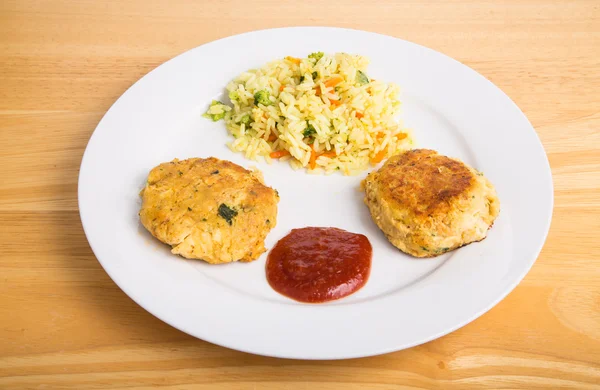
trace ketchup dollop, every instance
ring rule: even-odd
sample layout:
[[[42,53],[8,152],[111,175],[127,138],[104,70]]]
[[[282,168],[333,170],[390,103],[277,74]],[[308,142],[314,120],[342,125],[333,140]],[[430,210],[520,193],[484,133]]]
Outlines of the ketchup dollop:
[[[372,254],[372,247],[366,236],[349,232],[337,228],[307,227],[299,229],[293,229],[288,235],[281,239],[269,253],[266,265],[266,276],[269,284],[276,291],[288,297],[301,302],[318,303],[339,299],[349,295],[363,287],[369,278]]]

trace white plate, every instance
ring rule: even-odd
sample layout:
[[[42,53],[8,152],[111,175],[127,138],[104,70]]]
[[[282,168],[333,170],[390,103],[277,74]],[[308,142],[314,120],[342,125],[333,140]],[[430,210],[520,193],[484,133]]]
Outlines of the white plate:
[[[82,222],[93,251],[111,278],[137,303],[162,320],[191,335],[227,347],[258,354],[289,358],[334,359],[373,355],[403,349],[440,337],[470,322],[491,308],[512,290],[530,269],[543,245],[552,216],[553,190],[548,161],[538,137],[523,113],[500,89],[471,69],[435,51],[396,38],[360,31],[329,28],[287,28],[253,32],[223,39],[193,49],[156,68],[124,93],[102,119],[90,140],[82,162],[79,181],[79,203]],[[201,117],[209,102],[223,93],[225,85],[238,73],[287,55],[301,57],[314,51],[359,53],[372,59],[368,72],[374,78],[400,84],[404,124],[413,128],[418,144],[461,159],[480,170],[495,184],[501,201],[501,214],[486,240],[430,260],[415,260],[392,247],[371,220],[358,185],[361,177],[316,176],[293,170],[285,163],[254,163],[230,151],[225,144],[230,139],[222,122],[214,123]],[[346,299],[319,305],[301,304],[277,294],[266,282],[264,268],[266,253],[256,262],[213,266],[171,255],[167,247],[151,237],[138,222],[139,192],[151,167],[174,158],[217,156],[247,167],[256,165],[263,171],[266,183],[280,191],[278,226],[269,234],[266,244],[269,249],[292,228],[311,226],[332,226],[367,235],[373,246],[372,274],[365,287]]]

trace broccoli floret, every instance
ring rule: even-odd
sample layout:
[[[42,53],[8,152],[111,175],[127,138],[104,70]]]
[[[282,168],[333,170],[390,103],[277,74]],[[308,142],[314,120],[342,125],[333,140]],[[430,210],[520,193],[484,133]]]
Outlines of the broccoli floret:
[[[238,91],[230,91],[228,95],[231,101],[235,101],[239,100],[239,95]]]
[[[312,53],[307,57],[315,59],[315,63],[319,61],[324,55],[324,53],[322,52],[314,52],[316,53]]]
[[[370,82],[369,79],[365,73],[359,70],[357,70],[356,78],[356,82],[357,82],[362,85],[366,84]]]
[[[313,137],[315,133],[316,135],[316,130],[312,124],[310,124],[307,120],[307,126],[305,130],[303,131],[303,135],[305,138],[308,137]]]
[[[266,106],[271,105],[272,103],[269,98],[270,95],[268,91],[264,90],[260,90],[254,94],[254,101],[255,105],[262,104]]]
[[[226,116],[226,112],[223,112],[219,114],[215,114],[212,116],[212,120],[215,122],[218,121],[222,119]]]
[[[219,101],[213,100],[210,105],[208,111],[202,116],[216,122],[224,118],[227,114],[230,109],[230,107]],[[217,109],[213,108],[218,105]]]
[[[250,115],[245,115],[240,119],[240,123],[242,123],[246,125],[247,126],[251,123],[251,119]]]

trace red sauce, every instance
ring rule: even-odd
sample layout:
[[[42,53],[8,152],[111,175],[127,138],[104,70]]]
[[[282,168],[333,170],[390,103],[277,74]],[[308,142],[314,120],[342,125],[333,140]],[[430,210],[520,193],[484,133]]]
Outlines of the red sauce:
[[[365,285],[370,273],[372,247],[366,236],[352,233],[336,228],[326,228],[308,227],[300,229],[293,229],[290,234],[281,239],[270,252],[266,264],[266,273],[267,279],[272,288],[283,295],[298,301],[312,303],[317,303],[329,301],[341,298],[351,294]]]

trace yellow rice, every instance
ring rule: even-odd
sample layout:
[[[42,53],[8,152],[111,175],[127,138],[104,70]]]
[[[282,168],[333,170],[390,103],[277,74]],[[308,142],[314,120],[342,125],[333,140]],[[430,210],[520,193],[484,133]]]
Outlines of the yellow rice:
[[[342,53],[332,55],[323,55],[320,59],[308,58],[299,59],[288,57],[271,62],[259,69],[244,72],[226,86],[234,107],[210,107],[214,114],[224,110],[227,129],[236,138],[228,146],[234,151],[244,153],[247,158],[254,160],[265,160],[270,163],[277,155],[286,154],[280,160],[289,162],[294,169],[307,168],[313,173],[331,173],[339,170],[347,175],[355,174],[397,153],[413,147],[413,140],[407,129],[403,129],[397,118],[400,108],[398,85],[362,77],[367,75],[368,58]],[[255,102],[255,93],[267,90],[271,104],[266,105]]]

